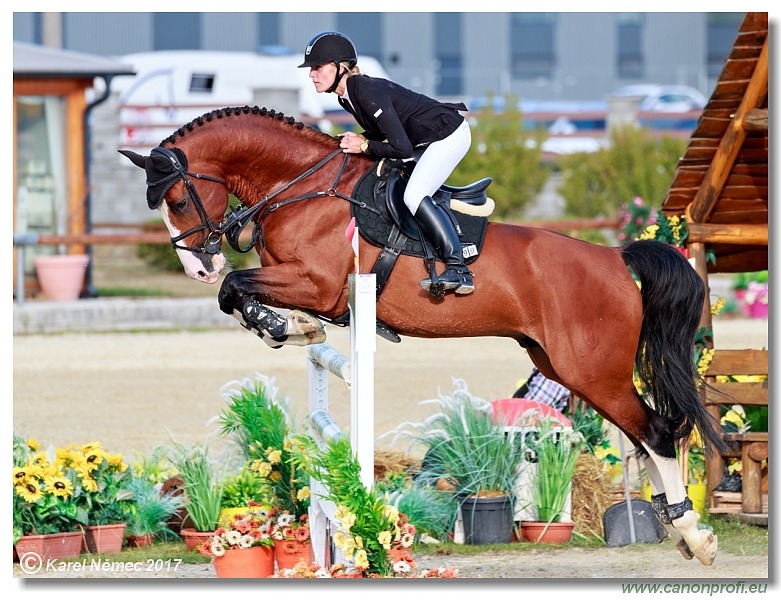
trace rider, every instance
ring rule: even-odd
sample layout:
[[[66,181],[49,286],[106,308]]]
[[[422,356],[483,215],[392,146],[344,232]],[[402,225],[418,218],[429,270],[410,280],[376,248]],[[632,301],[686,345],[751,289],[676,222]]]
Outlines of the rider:
[[[361,134],[346,132],[341,139],[341,146],[346,153],[364,153],[394,159],[408,159],[421,152],[404,193],[404,202],[425,234],[431,239],[446,268],[439,280],[446,290],[455,290],[456,294],[469,294],[475,290],[471,273],[465,264],[460,241],[454,225],[444,210],[433,202],[432,197],[470,148],[471,136],[469,124],[459,112],[468,110],[463,103],[443,103],[403,87],[389,80],[362,75],[357,65],[357,51],[347,35],[336,32],[318,33],[308,44],[300,68],[308,68],[317,93],[336,93],[341,106],[350,113],[364,130]],[[432,280],[427,278],[420,282],[420,287],[430,291]]]

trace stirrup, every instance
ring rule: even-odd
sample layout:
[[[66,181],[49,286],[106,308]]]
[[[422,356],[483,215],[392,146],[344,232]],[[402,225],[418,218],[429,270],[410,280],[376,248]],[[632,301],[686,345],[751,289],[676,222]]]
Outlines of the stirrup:
[[[438,298],[442,297],[445,291],[454,290],[456,294],[465,295],[473,292],[475,288],[470,271],[464,267],[459,268],[455,267],[448,267],[441,276],[437,277],[436,283],[432,284],[431,278],[426,278],[418,284],[423,289],[430,292]]]

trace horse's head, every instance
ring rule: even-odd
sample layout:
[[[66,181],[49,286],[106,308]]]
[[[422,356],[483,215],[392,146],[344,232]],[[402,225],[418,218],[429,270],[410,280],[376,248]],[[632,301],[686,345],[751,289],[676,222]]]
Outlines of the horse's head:
[[[146,170],[147,199],[150,210],[158,209],[171,235],[171,240],[187,275],[193,279],[207,283],[215,283],[226,263],[225,257],[220,251],[222,233],[219,227],[228,204],[226,184],[222,179],[202,173],[189,172],[187,157],[181,149],[162,147],[153,148],[149,156],[144,156],[131,151],[119,150],[137,166]],[[198,189],[193,180],[199,181]]]

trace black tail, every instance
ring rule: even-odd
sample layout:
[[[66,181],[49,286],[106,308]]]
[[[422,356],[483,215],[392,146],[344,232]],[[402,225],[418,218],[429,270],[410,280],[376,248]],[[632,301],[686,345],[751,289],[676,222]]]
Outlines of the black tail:
[[[704,439],[720,451],[726,451],[726,446],[718,432],[719,425],[707,411],[698,393],[698,387],[705,384],[694,363],[693,346],[701,317],[705,296],[705,286],[701,278],[676,249],[658,241],[635,241],[621,248],[624,263],[633,270],[640,283],[643,306],[643,319],[635,363],[638,375],[650,393],[655,410],[672,422],[675,442],[685,444],[695,425]]]

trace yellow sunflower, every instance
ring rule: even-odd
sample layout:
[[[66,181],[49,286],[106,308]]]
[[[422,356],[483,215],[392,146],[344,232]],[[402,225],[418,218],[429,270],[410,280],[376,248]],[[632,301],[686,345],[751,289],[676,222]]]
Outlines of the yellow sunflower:
[[[73,484],[67,477],[61,476],[48,476],[44,481],[47,490],[57,497],[66,498],[70,497],[73,493]]]
[[[15,490],[19,496],[21,496],[26,502],[34,503],[43,498],[44,494],[38,481],[32,478],[25,481],[23,484],[15,486]]]

